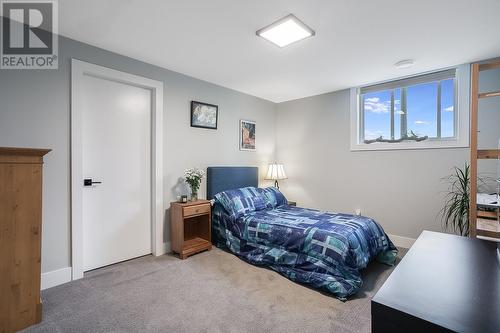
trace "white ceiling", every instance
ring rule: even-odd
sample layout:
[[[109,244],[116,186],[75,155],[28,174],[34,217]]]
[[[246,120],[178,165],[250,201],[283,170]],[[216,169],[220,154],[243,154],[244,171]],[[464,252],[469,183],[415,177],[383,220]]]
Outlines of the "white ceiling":
[[[59,1],[59,28],[62,35],[185,74],[275,102],[285,101],[473,61],[500,56],[500,0],[494,0],[286,0],[67,0]],[[255,31],[290,13],[292,13],[316,31],[316,36],[282,49],[255,35]],[[392,64],[407,57],[415,60],[415,65],[408,69],[396,69]]]

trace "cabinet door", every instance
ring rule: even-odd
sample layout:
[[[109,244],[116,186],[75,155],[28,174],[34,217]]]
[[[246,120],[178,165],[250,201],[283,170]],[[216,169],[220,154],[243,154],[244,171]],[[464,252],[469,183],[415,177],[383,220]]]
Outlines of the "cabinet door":
[[[40,164],[12,164],[0,163],[0,286],[0,331],[16,331],[33,324],[39,319],[40,288],[41,234],[41,202],[42,186],[41,175],[42,169]]]

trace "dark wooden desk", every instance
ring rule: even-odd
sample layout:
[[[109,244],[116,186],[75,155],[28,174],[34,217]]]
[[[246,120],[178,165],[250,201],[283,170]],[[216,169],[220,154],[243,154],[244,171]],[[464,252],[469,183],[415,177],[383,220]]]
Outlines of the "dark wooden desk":
[[[440,233],[424,231],[409,251],[371,301],[372,332],[382,332],[386,333],[397,332],[479,332],[483,333],[500,332],[500,261],[495,243]]]

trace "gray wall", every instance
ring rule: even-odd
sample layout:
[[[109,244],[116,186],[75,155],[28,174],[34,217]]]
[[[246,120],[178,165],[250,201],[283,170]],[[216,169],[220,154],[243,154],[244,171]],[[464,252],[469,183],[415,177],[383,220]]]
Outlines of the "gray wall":
[[[372,217],[381,223],[387,233],[416,239],[423,229],[441,231],[441,223],[437,216],[442,206],[444,192],[448,185],[441,179],[449,175],[453,166],[463,166],[468,159],[468,149],[444,149],[381,151],[350,151],[350,124],[349,89],[279,104],[277,110],[277,152],[278,160],[285,164],[288,178],[280,183],[282,189],[289,199],[299,201],[297,205],[341,212],[353,212],[357,208],[361,208],[363,215]]]
[[[65,38],[60,38],[60,59],[59,70],[0,71],[0,146],[52,148],[52,152],[46,157],[44,183],[42,265],[43,273],[71,266],[70,219],[70,59],[74,58],[164,82],[164,165],[165,171],[164,184],[166,205],[178,194],[187,192],[187,188],[179,180],[187,167],[204,168],[211,165],[259,165],[262,179],[267,164],[275,159],[275,150],[279,160],[285,164],[289,179],[280,183],[285,194],[301,206],[347,212],[360,208],[363,214],[376,218],[390,234],[416,238],[423,229],[441,231],[441,224],[437,217],[447,185],[443,180],[454,166],[462,166],[468,159],[468,149],[451,149],[351,152],[349,148],[349,91],[345,90],[279,104],[273,103]],[[189,104],[192,99],[219,105],[219,127],[218,131],[190,128],[189,123]],[[238,123],[241,118],[257,121],[257,152],[243,152],[238,150]],[[480,144],[490,145],[500,122],[500,118],[480,119]],[[481,109],[493,109],[499,117],[500,105],[497,101],[481,102]],[[481,82],[481,88],[487,90],[498,82],[498,73]],[[169,220],[166,213],[164,240],[168,241]],[[496,163],[484,167],[484,172],[494,172]],[[205,183],[199,195],[205,196]]]
[[[187,167],[205,168],[210,165],[248,165],[261,167],[261,172],[265,172],[265,166],[275,158],[275,104],[270,102],[154,66],[65,38],[60,37],[59,70],[0,70],[0,146],[31,147],[50,148],[54,150],[45,158],[43,197],[42,273],[71,266],[70,223],[70,60],[74,58],[164,82],[164,185],[166,206],[179,193],[187,193],[187,188],[178,181]],[[219,129],[215,131],[190,127],[190,100],[196,100],[219,105]],[[253,120],[257,122],[257,152],[238,151],[239,119]],[[169,239],[169,222],[167,213],[165,240]],[[202,198],[205,194],[205,183],[199,192]]]

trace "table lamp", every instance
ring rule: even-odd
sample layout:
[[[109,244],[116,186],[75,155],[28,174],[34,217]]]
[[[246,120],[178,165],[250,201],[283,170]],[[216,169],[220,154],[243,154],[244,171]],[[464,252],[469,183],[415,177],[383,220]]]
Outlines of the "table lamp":
[[[288,178],[284,170],[283,164],[272,163],[274,164],[269,164],[266,177],[264,178],[267,180],[276,180],[274,185],[278,190],[279,188],[278,180],[286,179]]]

